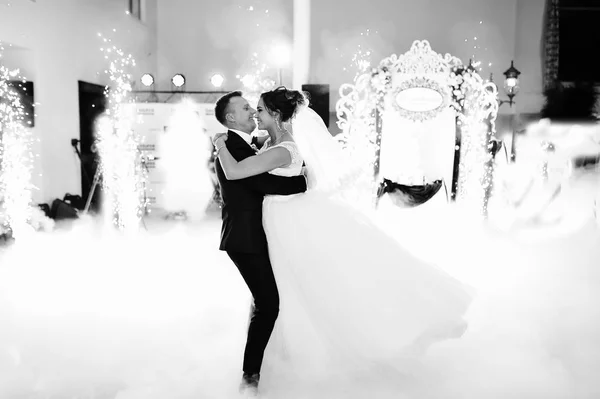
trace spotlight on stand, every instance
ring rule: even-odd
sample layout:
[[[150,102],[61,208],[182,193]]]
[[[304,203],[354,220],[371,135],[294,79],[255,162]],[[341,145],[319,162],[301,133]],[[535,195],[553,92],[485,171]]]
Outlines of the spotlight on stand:
[[[256,78],[252,75],[248,74],[246,75],[240,79],[245,88],[251,88],[255,83]]]
[[[178,89],[179,89],[185,86],[186,81],[184,75],[180,74],[176,74],[171,78],[171,82],[174,87]]]
[[[151,74],[147,73],[141,77],[141,81],[142,85],[146,87],[150,87],[153,86],[154,82],[154,78]]]
[[[218,88],[222,87],[224,81],[224,77],[220,74],[215,74],[210,78],[211,84],[216,88]]]
[[[282,43],[277,45],[273,46],[270,52],[269,57],[272,64],[278,70],[278,74],[279,86],[283,85],[283,69],[290,64],[291,60],[292,54],[290,46],[284,43]]]

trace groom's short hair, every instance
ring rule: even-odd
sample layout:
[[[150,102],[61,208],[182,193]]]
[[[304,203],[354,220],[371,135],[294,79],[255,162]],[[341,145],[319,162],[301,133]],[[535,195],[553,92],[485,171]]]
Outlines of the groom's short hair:
[[[243,93],[240,91],[235,91],[228,93],[223,96],[217,100],[215,107],[215,116],[222,125],[226,127],[226,115],[228,112],[228,107],[231,99],[235,97],[242,97]]]

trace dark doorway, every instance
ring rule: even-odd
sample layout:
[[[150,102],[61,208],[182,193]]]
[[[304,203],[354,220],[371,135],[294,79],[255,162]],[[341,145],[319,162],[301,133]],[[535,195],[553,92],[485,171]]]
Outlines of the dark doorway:
[[[79,92],[79,105],[80,127],[79,148],[81,155],[81,186],[82,198],[85,202],[88,198],[96,171],[98,167],[98,155],[94,148],[96,119],[105,111],[106,105],[105,86],[80,81],[78,82]],[[101,197],[101,184],[97,185],[91,204],[90,210],[98,211]]]

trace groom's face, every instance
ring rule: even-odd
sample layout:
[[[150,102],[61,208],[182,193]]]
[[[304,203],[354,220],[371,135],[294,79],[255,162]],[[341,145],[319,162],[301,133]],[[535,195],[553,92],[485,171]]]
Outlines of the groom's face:
[[[230,122],[230,127],[250,134],[256,129],[255,115],[256,111],[250,106],[247,100],[242,97],[235,97],[230,100],[228,114],[227,118]]]

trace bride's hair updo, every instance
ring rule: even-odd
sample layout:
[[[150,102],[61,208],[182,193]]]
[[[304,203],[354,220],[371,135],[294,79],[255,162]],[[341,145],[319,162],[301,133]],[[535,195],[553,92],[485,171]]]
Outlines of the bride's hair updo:
[[[265,106],[270,114],[279,113],[282,122],[288,122],[303,105],[308,105],[308,100],[307,95],[299,91],[293,90],[289,90],[282,86],[272,90],[261,94],[261,97]]]

